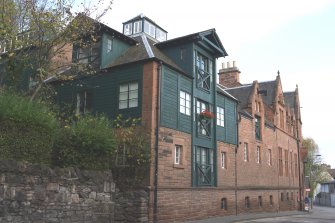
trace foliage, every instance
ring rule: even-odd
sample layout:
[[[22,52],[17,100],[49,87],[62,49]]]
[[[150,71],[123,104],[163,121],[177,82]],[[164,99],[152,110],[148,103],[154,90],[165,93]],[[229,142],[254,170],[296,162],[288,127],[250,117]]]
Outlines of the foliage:
[[[58,129],[58,123],[54,114],[50,111],[46,105],[41,102],[32,102],[27,98],[21,97],[14,94],[6,93],[0,93],[0,157],[8,159],[25,160],[35,163],[50,163],[50,157],[55,136]]]
[[[53,157],[54,165],[64,167],[72,166],[73,167],[77,167],[85,169],[98,170],[103,170],[110,169],[112,159],[116,146],[116,142],[111,125],[110,120],[104,116],[96,116],[86,115],[84,116],[78,116],[77,121],[64,126],[61,130],[56,142]]]
[[[308,153],[306,158],[304,161],[304,171],[305,177],[308,181],[311,191],[309,195],[310,197],[314,197],[314,192],[317,186],[317,184],[325,182],[331,180],[331,177],[327,171],[327,169],[326,165],[321,164],[321,162],[319,152],[319,148],[316,142],[311,138],[304,138],[302,144],[303,142],[303,147],[307,148]]]
[[[115,152],[115,160],[113,163],[113,171],[115,179],[121,185],[126,188],[141,185],[147,176],[149,165],[148,165],[150,160],[149,157],[150,152],[148,149],[148,136],[146,132],[143,128],[139,126],[140,119],[124,119],[121,114],[114,120],[113,124],[115,131],[115,137],[116,137],[118,146]]]
[[[101,0],[96,1],[96,5],[90,5],[80,4],[80,6],[76,6],[77,1],[65,0],[36,0],[32,1],[10,0],[0,0],[0,77],[6,80],[6,86],[10,88],[18,88],[22,89],[22,83],[32,82],[34,86],[30,85],[26,86],[30,91],[32,100],[45,84],[44,80],[49,77],[66,76],[64,77],[72,76],[65,71],[72,67],[80,67],[81,63],[73,63],[72,58],[72,44],[82,44],[82,37],[86,36],[85,47],[89,47],[97,41],[97,23],[88,17],[94,17],[97,22],[110,8],[113,1],[105,2]],[[83,73],[87,72],[92,73],[89,64],[80,69]],[[15,65],[20,63],[20,67]]]

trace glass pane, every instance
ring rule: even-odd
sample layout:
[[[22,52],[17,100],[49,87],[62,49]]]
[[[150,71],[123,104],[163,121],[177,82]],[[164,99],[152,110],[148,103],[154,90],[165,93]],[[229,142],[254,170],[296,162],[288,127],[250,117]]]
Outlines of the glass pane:
[[[122,109],[127,108],[127,101],[119,101],[119,109]]]
[[[129,108],[136,107],[138,106],[138,100],[136,99],[131,99],[133,100],[129,100]]]
[[[185,107],[182,105],[180,105],[180,112],[183,113],[187,113],[185,111]]]
[[[129,84],[129,90],[137,90],[138,88],[138,83],[133,83]]]
[[[138,91],[136,90],[134,91],[130,91],[129,94],[129,99],[135,99],[136,98],[137,100],[138,96]]]
[[[180,98],[185,99],[187,97],[185,95],[186,93],[182,91],[180,91]]]
[[[120,92],[124,92],[128,91],[128,85],[127,84],[125,85],[120,85]]]
[[[149,23],[146,21],[144,21],[144,32],[148,34],[149,34]]]
[[[190,108],[186,108],[186,115],[190,115]]]
[[[186,100],[189,101],[190,101],[190,94],[187,94],[186,92]]]
[[[120,92],[119,99],[120,100],[127,100],[128,98],[128,92],[122,92],[121,94]]]

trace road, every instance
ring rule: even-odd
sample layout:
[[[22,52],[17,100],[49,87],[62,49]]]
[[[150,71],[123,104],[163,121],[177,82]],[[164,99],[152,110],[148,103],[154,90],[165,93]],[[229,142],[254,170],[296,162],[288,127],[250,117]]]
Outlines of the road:
[[[323,223],[334,223],[335,221],[335,208],[325,207],[314,206],[314,208],[308,214],[298,215],[279,217],[265,218],[261,219],[249,220],[236,221],[234,222],[243,223],[271,223]]]

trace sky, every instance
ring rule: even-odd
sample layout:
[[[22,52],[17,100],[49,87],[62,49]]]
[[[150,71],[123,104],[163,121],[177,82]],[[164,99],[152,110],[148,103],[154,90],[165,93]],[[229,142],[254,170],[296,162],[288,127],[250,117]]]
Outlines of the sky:
[[[229,56],[218,59],[218,70],[222,62],[235,61],[241,72],[240,77],[241,83],[250,83],[254,80],[263,81],[274,80],[279,69],[284,91],[294,91],[297,84],[299,89],[303,128],[303,136],[313,138],[319,146],[319,151],[323,162],[328,164],[335,168],[335,135],[332,129],[335,125],[335,119],[332,114],[335,110],[335,104],[332,100],[335,94],[332,90],[335,85],[335,0],[226,0],[117,0],[113,0],[112,9],[102,18],[102,22],[116,30],[122,32],[122,23],[142,13],[154,21],[168,32],[168,39],[215,28],[218,35]]]

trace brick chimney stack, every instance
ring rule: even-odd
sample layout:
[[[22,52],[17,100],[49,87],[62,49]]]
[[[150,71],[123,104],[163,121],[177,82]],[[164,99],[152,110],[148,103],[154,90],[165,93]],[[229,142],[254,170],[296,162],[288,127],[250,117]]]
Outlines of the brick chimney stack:
[[[236,66],[236,61],[231,62],[227,62],[227,66],[226,68],[225,63],[222,63],[222,69],[219,70],[219,83],[224,86],[229,88],[233,87],[237,87],[243,85],[240,83],[239,74],[241,73],[237,67]]]

